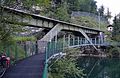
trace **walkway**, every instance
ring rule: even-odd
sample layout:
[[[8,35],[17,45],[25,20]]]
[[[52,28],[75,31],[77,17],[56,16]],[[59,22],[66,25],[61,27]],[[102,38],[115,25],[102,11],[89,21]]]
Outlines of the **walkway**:
[[[6,72],[3,78],[42,78],[42,74],[44,66],[44,54],[37,54],[39,55],[35,55],[26,59],[22,61],[21,61],[14,66],[9,68]]]

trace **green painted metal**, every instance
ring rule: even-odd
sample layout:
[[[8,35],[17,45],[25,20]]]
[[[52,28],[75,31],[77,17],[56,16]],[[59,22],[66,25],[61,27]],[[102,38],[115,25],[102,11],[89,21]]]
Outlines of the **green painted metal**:
[[[45,51],[45,65],[42,78],[47,78],[48,68],[47,70],[48,66],[47,61],[48,55],[47,51],[48,53],[48,48],[46,48]]]
[[[18,54],[17,45],[15,45],[15,59],[18,60]]]
[[[63,51],[63,43],[62,42],[58,42],[52,41],[53,42],[49,42],[48,41],[47,46],[45,50],[45,64],[42,78],[47,78],[48,77],[47,73],[48,75],[48,65],[47,60],[53,55],[62,51]]]
[[[48,68],[47,70],[48,64],[46,62],[43,73],[43,77],[41,78],[47,78]]]
[[[47,60],[53,55],[60,52],[63,52],[65,47],[69,47],[64,44],[69,44],[69,46],[72,46],[86,44],[90,44],[88,40],[84,38],[71,38],[69,39],[65,39],[62,41],[56,41],[58,42],[54,41],[48,42],[46,47],[45,54],[45,64],[44,68],[43,77],[41,78],[47,78],[48,70],[48,65]],[[97,41],[98,43],[98,39],[94,39],[96,38],[92,39],[94,38],[90,38],[90,41],[94,44],[96,44]],[[64,42],[64,40],[65,40],[65,41]]]

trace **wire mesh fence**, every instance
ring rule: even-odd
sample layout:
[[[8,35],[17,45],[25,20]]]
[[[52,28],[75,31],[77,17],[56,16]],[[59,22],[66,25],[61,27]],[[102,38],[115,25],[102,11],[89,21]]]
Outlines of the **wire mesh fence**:
[[[35,49],[37,49],[36,46],[37,45],[36,42],[28,41],[24,42],[19,42],[19,43],[6,46],[2,46],[2,44],[0,48],[0,53],[2,53],[6,54],[6,56],[10,57],[11,61],[16,61],[30,56],[35,55],[37,50]]]

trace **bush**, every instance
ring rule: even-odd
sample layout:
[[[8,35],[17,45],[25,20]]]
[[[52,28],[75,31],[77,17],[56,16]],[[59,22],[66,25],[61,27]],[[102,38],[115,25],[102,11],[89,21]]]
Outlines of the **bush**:
[[[54,63],[50,68],[49,66],[49,73],[48,78],[82,78],[86,75],[83,73],[83,70],[77,67],[76,66],[76,61],[75,63],[76,60],[72,58],[70,59],[69,59],[65,57],[65,58],[60,59]]]
[[[82,69],[78,67],[77,66],[76,59],[70,56],[73,52],[74,51],[78,51],[75,49],[70,50],[72,49],[68,50],[66,50],[64,51],[68,53],[66,53],[67,55],[66,56],[56,61],[54,59],[49,65],[49,71],[48,78],[82,78],[86,75],[83,73],[83,69]]]

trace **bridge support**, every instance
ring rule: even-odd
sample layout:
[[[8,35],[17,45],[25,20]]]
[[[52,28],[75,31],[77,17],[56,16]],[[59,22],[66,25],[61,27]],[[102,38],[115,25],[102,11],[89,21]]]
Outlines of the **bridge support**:
[[[42,51],[42,52],[45,52],[45,47],[46,47],[48,42],[51,42],[52,39],[55,37],[55,41],[57,42],[57,34],[62,30],[62,26],[60,24],[57,24],[41,40],[38,41],[38,49],[40,53]],[[55,36],[56,36],[56,37]]]
[[[94,45],[86,33],[81,29],[79,29],[79,32],[82,33],[82,34],[89,42],[93,47],[97,50],[96,46]]]
[[[59,24],[55,25],[43,38],[39,41],[44,41],[49,42],[62,30],[62,26]]]

